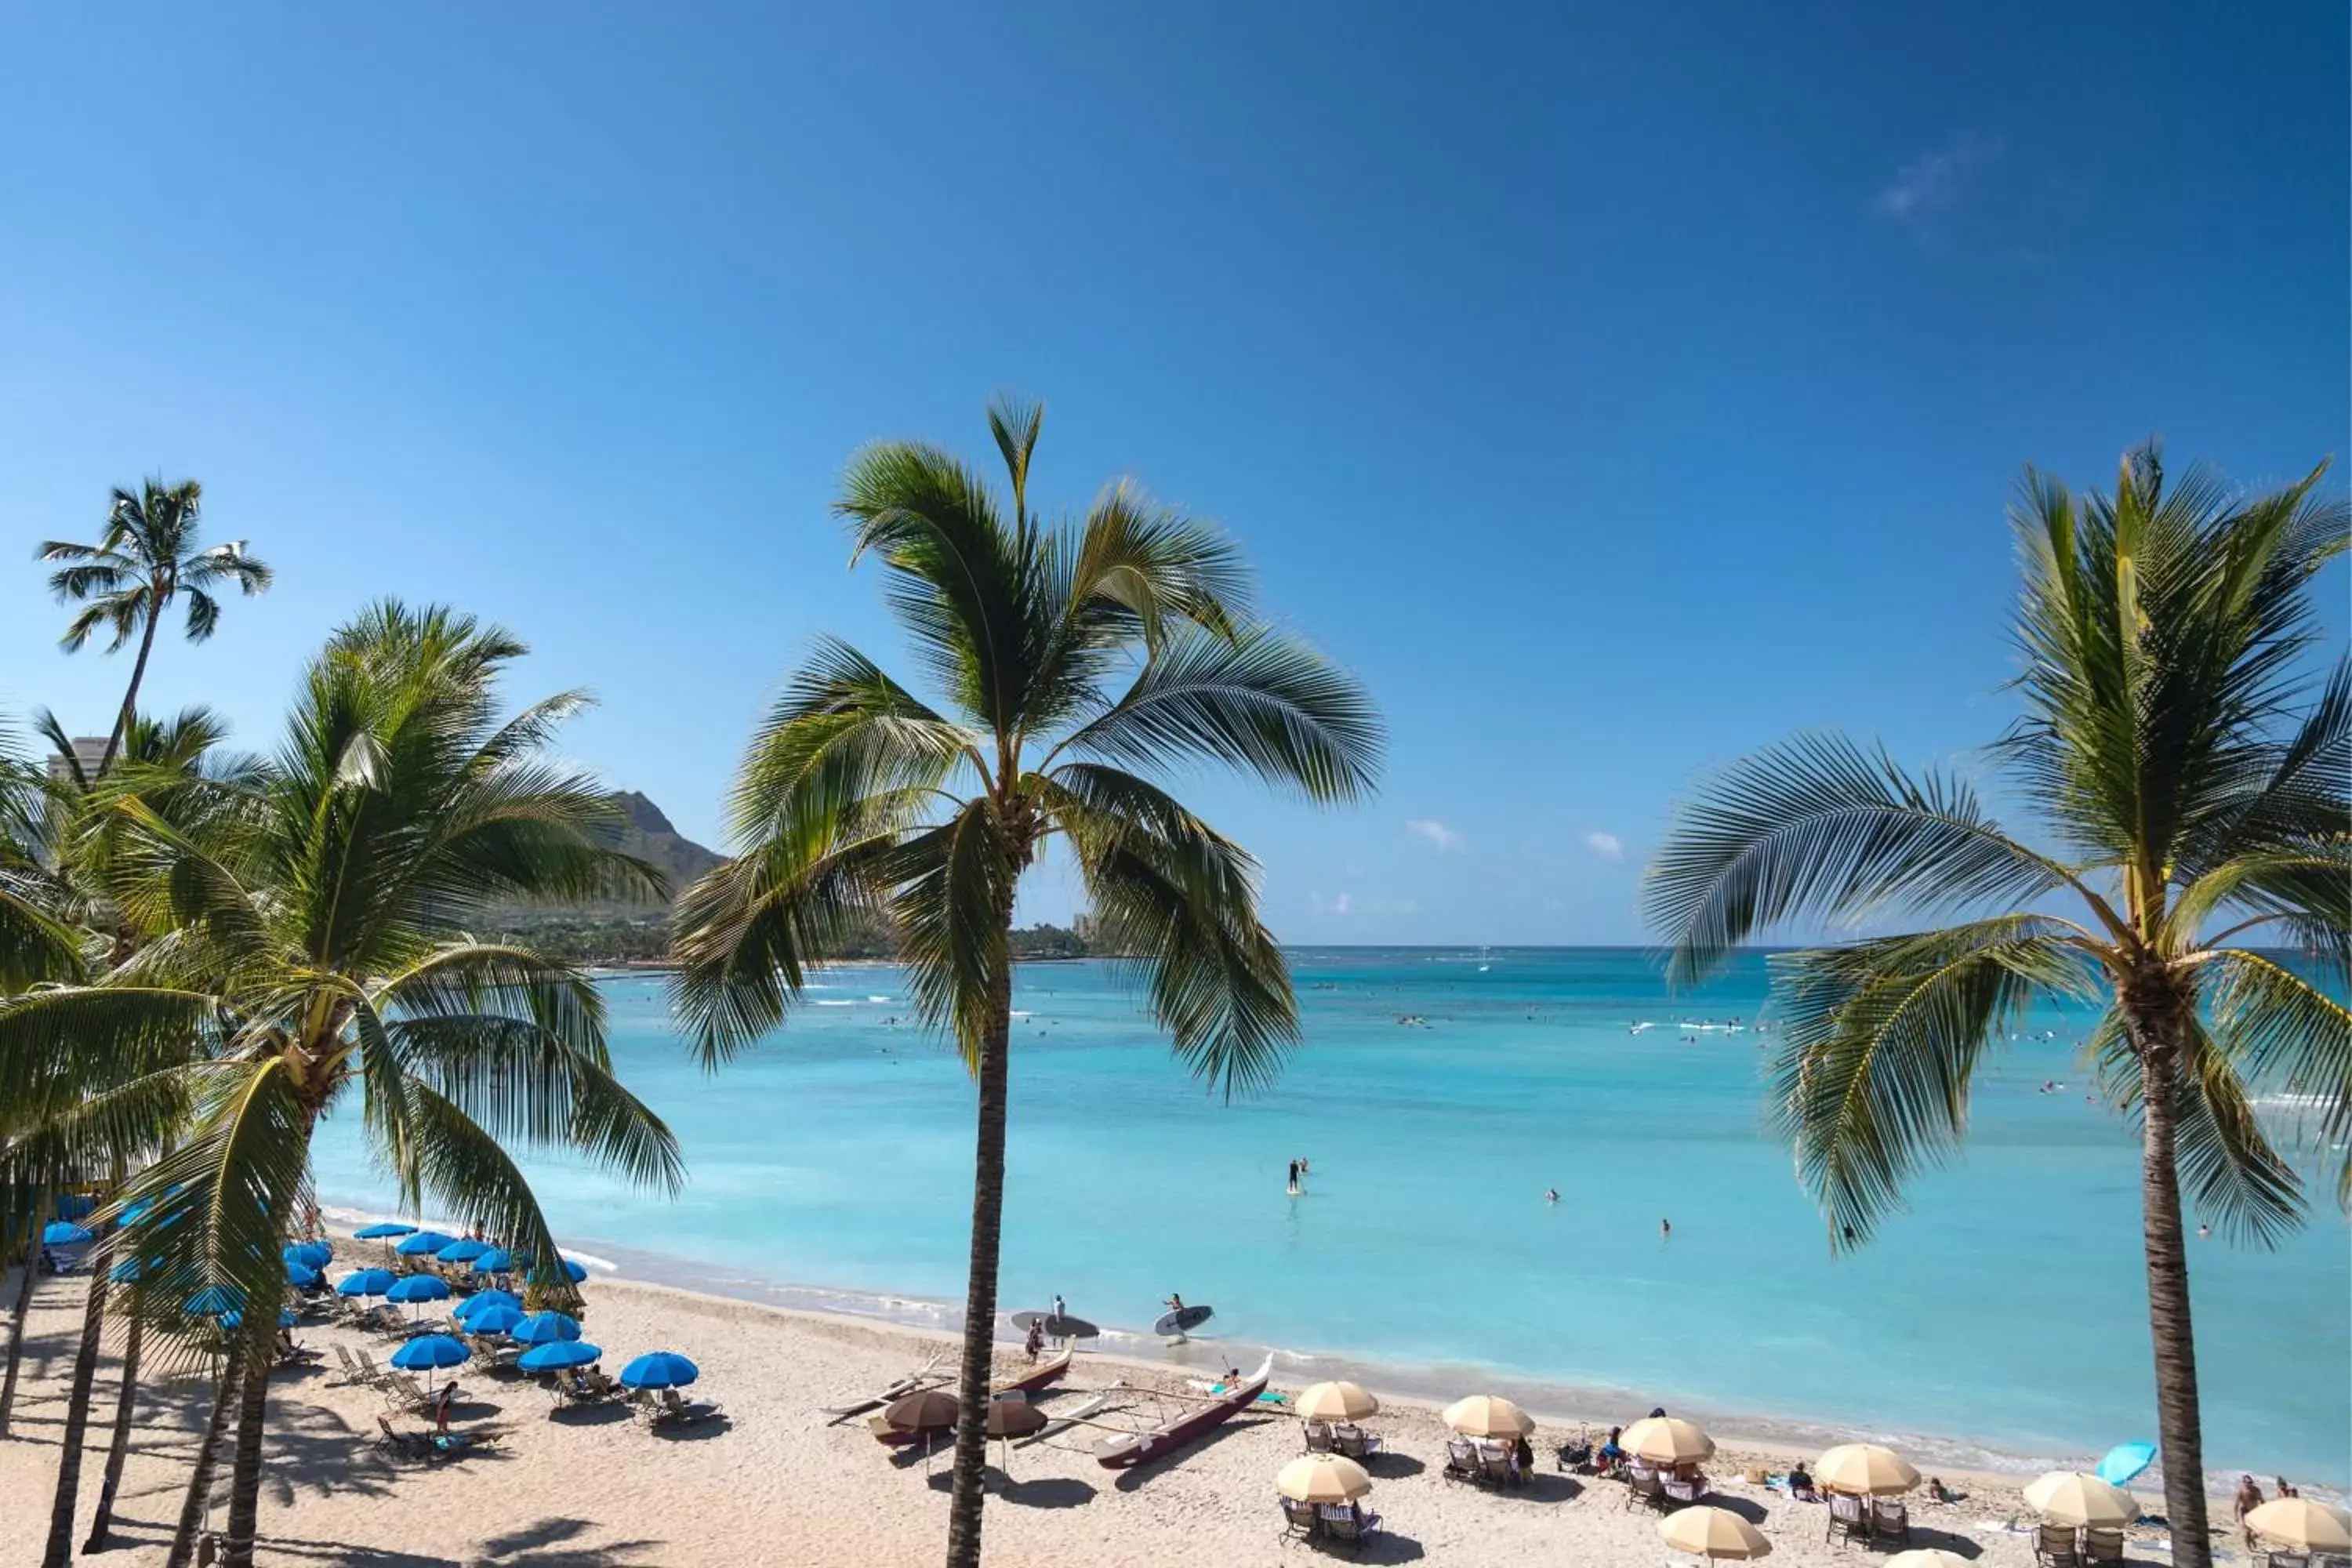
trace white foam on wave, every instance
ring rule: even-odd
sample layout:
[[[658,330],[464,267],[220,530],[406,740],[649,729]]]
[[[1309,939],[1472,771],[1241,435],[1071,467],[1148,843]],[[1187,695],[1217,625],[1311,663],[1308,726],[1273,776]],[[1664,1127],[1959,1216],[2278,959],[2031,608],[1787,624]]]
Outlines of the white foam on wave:
[[[816,1000],[814,1005],[822,1007],[852,1007],[860,1005],[852,1000],[821,999]]]
[[[867,1003],[885,1004],[891,1002],[893,998],[885,994],[868,994],[866,998]]]

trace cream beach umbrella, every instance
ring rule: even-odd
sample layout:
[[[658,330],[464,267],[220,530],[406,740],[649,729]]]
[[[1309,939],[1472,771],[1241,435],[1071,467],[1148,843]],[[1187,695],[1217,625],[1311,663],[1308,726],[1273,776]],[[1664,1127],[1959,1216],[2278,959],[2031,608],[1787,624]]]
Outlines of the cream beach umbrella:
[[[1445,1426],[1459,1434],[1480,1437],[1522,1436],[1533,1433],[1536,1423],[1510,1400],[1494,1395],[1473,1395],[1454,1403],[1442,1413]]]
[[[1820,1487],[1854,1494],[1889,1497],[1908,1491],[1921,1480],[1917,1470],[1890,1449],[1872,1444],[1848,1444],[1832,1447],[1821,1455],[1812,1473]]]
[[[1380,1405],[1372,1394],[1353,1383],[1342,1381],[1320,1382],[1307,1388],[1294,1404],[1294,1413],[1304,1421],[1354,1422],[1378,1413]]]
[[[2138,1515],[2138,1508],[2129,1495],[2095,1475],[2080,1472],[2053,1471],[2025,1488],[2023,1494],[2026,1503],[2051,1522],[2071,1527],[2125,1526]]]
[[[1628,1454],[1654,1465],[1667,1466],[1698,1462],[1711,1457],[1716,1447],[1710,1436],[1693,1423],[1676,1418],[1651,1416],[1636,1422],[1623,1430],[1617,1440]]]
[[[1332,1455],[1310,1455],[1290,1461],[1278,1472],[1275,1487],[1281,1496],[1294,1500],[1311,1503],[1340,1503],[1366,1496],[1372,1488],[1371,1478],[1360,1465],[1344,1457]]]
[[[2298,1497],[2273,1500],[2250,1510],[2243,1522],[2248,1530],[2268,1540],[2303,1551],[2338,1553],[2352,1552],[2352,1513]]]
[[[1769,1540],[1740,1516],[1717,1507],[1701,1505],[1681,1509],[1659,1523],[1658,1534],[1672,1549],[1711,1559],[1738,1560],[1759,1558],[1771,1551]]]
[[[1939,1549],[1919,1548],[1895,1553],[1885,1560],[1881,1568],[1977,1568],[1971,1562],[1951,1552]]]

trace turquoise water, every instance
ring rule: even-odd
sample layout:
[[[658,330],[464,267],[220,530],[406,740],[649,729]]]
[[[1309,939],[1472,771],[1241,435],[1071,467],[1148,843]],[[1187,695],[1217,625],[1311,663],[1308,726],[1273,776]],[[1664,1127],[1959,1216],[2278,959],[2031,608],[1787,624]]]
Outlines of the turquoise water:
[[[1273,1096],[1226,1106],[1177,1069],[1130,994],[1099,964],[1024,965],[1018,984],[1003,1305],[1042,1305],[1054,1291],[1107,1327],[1146,1325],[1171,1289],[1217,1307],[1213,1329],[1234,1341],[1369,1362],[1446,1386],[1474,1374],[1836,1430],[1861,1429],[2021,1455],[2090,1454],[2153,1431],[2134,1142],[2114,1115],[2087,1102],[2073,1049],[2087,1015],[2052,1009],[1981,1078],[1965,1156],[1916,1184],[1912,1205],[1861,1255],[1834,1260],[1784,1152],[1762,1130],[1759,1035],[1678,1027],[1759,1016],[1767,988],[1756,954],[1707,991],[1670,1001],[1648,956],[1628,950],[1303,950],[1293,952],[1308,1038]],[[656,1201],[556,1160],[530,1166],[557,1229],[584,1250],[708,1282],[789,1282],[892,1301],[961,1300],[969,1210],[971,1089],[957,1059],[910,1025],[900,975],[880,967],[831,972],[785,1034],[714,1078],[692,1068],[670,1026],[658,978],[608,983],[619,1068],[679,1134],[693,1173],[680,1200]],[[2344,1485],[2352,1468],[2352,1260],[2344,1221],[2324,1195],[2309,1227],[2273,1254],[2192,1243],[2209,1460]],[[321,1132],[317,1179],[330,1204],[382,1206],[347,1116]],[[1312,1161],[1306,1196],[1285,1195],[1286,1162]]]

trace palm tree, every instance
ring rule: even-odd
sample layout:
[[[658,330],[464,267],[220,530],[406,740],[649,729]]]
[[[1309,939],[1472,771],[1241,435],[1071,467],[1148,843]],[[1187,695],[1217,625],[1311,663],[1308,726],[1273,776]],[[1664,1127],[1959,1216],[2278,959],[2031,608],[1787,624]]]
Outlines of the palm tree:
[[[206,548],[199,546],[201,487],[194,479],[166,488],[158,478],[145,481],[139,495],[115,489],[106,528],[95,545],[53,541],[42,545],[38,559],[59,564],[49,582],[59,604],[82,603],[60,640],[67,651],[77,651],[101,627],[112,633],[108,652],[118,651],[137,633],[139,647],[130,682],[97,772],[102,776],[110,767],[135,710],[158,625],[176,598],[186,597],[185,635],[192,643],[206,640],[216,627],[220,607],[212,589],[233,584],[249,596],[269,587],[271,569],[247,552],[243,540]]]
[[[544,760],[554,728],[585,700],[568,692],[498,721],[497,676],[522,645],[455,613],[383,604],[337,634],[311,665],[278,756],[249,781],[219,787],[211,809],[168,815],[126,789],[105,798],[110,846],[100,863],[108,900],[142,935],[136,952],[92,984],[49,987],[0,1002],[0,1103],[127,1126],[159,1100],[187,1108],[181,1138],[127,1183],[99,1221],[141,1220],[116,1234],[131,1275],[126,1309],[183,1345],[226,1352],[237,1422],[226,1560],[251,1563],[275,1321],[286,1289],[281,1247],[307,1205],[310,1135],[319,1118],[348,1100],[405,1204],[432,1200],[493,1226],[543,1276],[561,1276],[552,1237],[509,1147],[573,1149],[632,1180],[674,1189],[682,1169],[670,1132],[612,1076],[600,996],[583,973],[526,947],[472,941],[465,924],[494,904],[658,891],[658,875],[610,847],[616,825],[604,791]],[[111,1087],[61,1106],[37,1065],[95,1058],[114,1065]],[[225,1290],[245,1304],[234,1333],[192,1335],[184,1307],[197,1290]]]
[[[120,836],[109,832],[118,798],[133,798],[183,832],[195,829],[224,790],[256,778],[256,762],[217,753],[226,728],[207,708],[190,708],[166,721],[134,713],[125,731],[120,765],[100,781],[86,776],[62,728],[50,713],[39,714],[36,726],[55,748],[68,779],[50,787],[41,826],[52,910],[107,934],[110,963],[123,963],[137,947],[137,935],[97,891],[105,882],[104,860]],[[39,1150],[51,1171],[106,1172],[118,1185],[123,1170],[167,1148],[185,1107],[171,1097],[142,1102],[140,1120],[127,1124],[119,1110],[92,1124],[85,1114],[123,1064],[83,1058],[100,1077],[84,1081],[61,1117],[31,1128],[26,1152]],[[104,1268],[111,1253],[110,1239],[100,1241],[68,1392],[45,1568],[60,1568],[68,1559],[85,1440],[107,1307],[114,1294]],[[127,1452],[143,1341],[143,1324],[134,1314],[127,1319],[121,1377],[100,1499],[83,1550],[103,1549]]]
[[[989,419],[1009,478],[1011,512],[974,471],[927,444],[882,443],[853,458],[836,510],[850,522],[855,559],[876,553],[890,577],[889,602],[947,703],[936,710],[848,645],[824,641],[753,735],[735,792],[731,830],[742,852],[680,900],[675,999],[708,1063],[719,1061],[783,1019],[809,966],[872,919],[895,926],[921,1016],[952,1035],[978,1084],[977,1153],[948,1562],[977,1563],[1003,1198],[1012,973],[1007,943],[1018,880],[1056,835],[1067,842],[1112,952],[1132,955],[1158,1019],[1193,1073],[1230,1094],[1269,1082],[1297,1033],[1296,1002],[1281,951],[1258,919],[1255,862],[1145,774],[1198,760],[1227,764],[1319,802],[1349,802],[1370,793],[1381,742],[1378,718],[1360,687],[1305,646],[1251,622],[1247,573],[1220,533],[1116,484],[1075,525],[1045,525],[1027,505],[1026,484],[1043,409],[998,403]]]
[[[2252,1109],[2257,1089],[2274,1084],[2317,1099],[2316,1143],[2352,1133],[2352,1015],[2323,987],[2343,983],[2352,934],[2352,676],[2340,662],[2313,697],[2309,580],[2347,545],[2347,507],[2315,493],[2323,469],[2272,495],[2243,498],[2201,469],[2169,488],[2154,446],[2126,455],[2114,495],[2080,495],[2029,468],[2012,515],[2024,573],[2015,625],[2022,714],[1991,751],[2050,847],[2037,847],[2001,827],[1966,783],[1939,772],[1917,776],[1842,737],[1800,736],[1732,765],[1685,803],[1649,872],[1646,906],[1679,981],[1702,977],[1736,944],[1787,921],[1880,920],[1898,910],[1958,923],[1775,956],[1782,1037],[1770,1104],[1838,1247],[1865,1240],[1915,1170],[1945,1159],[1963,1137],[1969,1084],[1985,1052],[2038,995],[2086,995],[2106,1007],[2089,1047],[2116,1108],[2137,1121],[2141,1143],[2145,1255],[2168,1513],[2180,1568],[2206,1568],[2210,1554],[2180,1189],[2233,1238],[2269,1245],[2302,1215],[2300,1178]],[[2302,946],[2321,975],[2254,946]],[[2345,1151],[2336,1186],[2352,1198],[2352,1151]]]

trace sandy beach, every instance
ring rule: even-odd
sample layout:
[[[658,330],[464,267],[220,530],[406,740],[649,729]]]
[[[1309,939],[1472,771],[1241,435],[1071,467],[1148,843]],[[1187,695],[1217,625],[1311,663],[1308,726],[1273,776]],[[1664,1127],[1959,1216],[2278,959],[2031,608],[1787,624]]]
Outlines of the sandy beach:
[[[887,1383],[950,1347],[935,1335],[601,1279],[588,1284],[587,1338],[608,1350],[607,1370],[649,1348],[681,1351],[702,1368],[694,1395],[724,1407],[719,1416],[658,1434],[614,1405],[560,1410],[534,1382],[460,1371],[463,1396],[451,1426],[495,1434],[493,1450],[426,1468],[393,1461],[377,1444],[381,1398],[321,1366],[273,1383],[260,1560],[339,1568],[604,1568],[764,1563],[823,1564],[931,1560],[944,1542],[945,1461],[877,1445],[858,1417],[835,1423],[818,1407]],[[1325,1553],[1283,1538],[1272,1478],[1302,1447],[1297,1421],[1274,1414],[1239,1419],[1169,1461],[1128,1473],[1102,1469],[1075,1436],[1014,1446],[1008,1478],[992,1468],[988,1561],[1039,1568],[1174,1568],[1178,1564],[1309,1562]],[[1548,1426],[1536,1436],[1541,1470],[1527,1489],[1495,1494],[1444,1479],[1444,1428],[1426,1403],[1391,1399],[1370,1424],[1391,1452],[1371,1465],[1382,1531],[1351,1559],[1369,1563],[1659,1564],[1669,1558],[1650,1512],[1628,1508],[1620,1484],[1552,1469],[1551,1450],[1575,1428]],[[0,1563],[34,1563],[50,1506],[65,1394],[85,1286],[79,1279],[42,1280],[35,1296],[16,1437],[0,1447]],[[199,1389],[187,1384],[143,1388],[110,1563],[160,1563],[181,1501],[201,1406]],[[1743,1470],[1782,1468],[1787,1455],[1717,1436],[1715,1501],[1756,1521],[1793,1568],[1870,1561],[1882,1553],[1825,1542],[1825,1512],[1743,1479]],[[2001,1568],[2030,1568],[2029,1538],[2006,1527],[2024,1512],[2014,1478],[1945,1475],[1968,1496],[1954,1507],[1911,1499],[1916,1540]],[[1113,1383],[1181,1389],[1181,1373],[1142,1362],[1083,1355],[1062,1389],[1040,1399],[1049,1413]],[[111,1352],[100,1369],[77,1539],[94,1504],[117,1371]],[[387,1342],[338,1325],[302,1329],[306,1345],[371,1349],[382,1359]],[[2144,1531],[2132,1546],[2136,1560],[2163,1562]],[[1276,1370],[1277,1388],[1307,1381]]]

